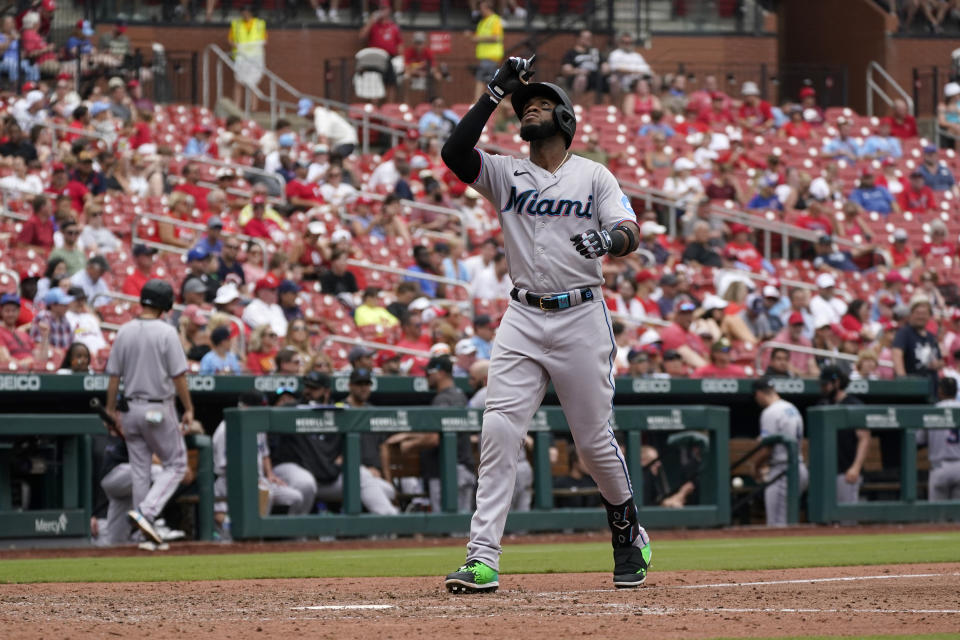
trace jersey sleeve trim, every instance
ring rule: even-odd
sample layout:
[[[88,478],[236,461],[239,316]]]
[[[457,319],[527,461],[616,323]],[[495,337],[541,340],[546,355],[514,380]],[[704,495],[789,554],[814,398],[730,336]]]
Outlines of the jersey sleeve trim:
[[[483,173],[485,165],[484,157],[484,153],[474,147],[473,151],[475,151],[480,159],[480,168],[476,177],[470,184],[475,186],[480,179]]]

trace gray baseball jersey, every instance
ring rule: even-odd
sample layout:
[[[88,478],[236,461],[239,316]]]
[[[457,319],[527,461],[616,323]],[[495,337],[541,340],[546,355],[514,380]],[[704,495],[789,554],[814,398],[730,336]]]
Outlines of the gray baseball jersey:
[[[106,369],[107,375],[120,377],[124,385],[124,395],[129,399],[129,410],[120,417],[126,442],[133,479],[132,504],[151,522],[157,517],[177,488],[187,469],[186,447],[179,429],[174,400],[175,390],[172,379],[187,371],[186,358],[175,329],[160,319],[135,319],[120,327],[110,353]],[[159,458],[163,470],[151,479],[151,459],[154,454]]]
[[[923,429],[916,432],[917,444],[927,444],[931,470],[929,476],[929,497],[931,501],[960,499],[960,426],[949,429]],[[960,407],[960,401],[954,400],[946,400],[937,402],[936,406],[953,408]]]
[[[634,498],[624,459],[610,423],[613,398],[613,359],[616,351],[609,314],[601,297],[602,261],[580,256],[569,237],[593,229],[611,229],[624,221],[637,221],[629,202],[606,167],[585,158],[571,155],[553,174],[525,159],[481,153],[482,167],[474,187],[496,207],[504,234],[509,273],[516,287],[540,294],[560,293],[591,286],[594,295],[580,304],[551,312],[512,299],[503,317],[492,350],[482,431],[479,479],[467,557],[498,570],[503,530],[514,495],[518,465],[527,429],[542,401],[548,382],[552,382],[563,408],[580,457],[597,484],[603,498],[617,506]],[[633,543],[642,548],[650,541],[643,528]]]
[[[766,407],[762,412],[760,418],[760,436],[779,435],[800,443],[803,437],[803,418],[797,408],[790,402],[781,399]],[[769,461],[771,466],[778,465],[786,465],[788,461],[788,453],[785,445],[774,445]],[[802,451],[798,450],[799,460],[803,462]]]
[[[636,221],[629,199],[621,190],[613,175],[601,164],[572,154],[554,174],[528,160],[509,156],[494,156],[479,150],[482,162],[481,171],[473,186],[496,207],[504,235],[506,256],[511,279],[516,287],[539,293],[562,292],[578,288],[603,285],[602,261],[586,259],[578,253],[569,239],[573,234],[600,228],[610,230],[623,221]]]

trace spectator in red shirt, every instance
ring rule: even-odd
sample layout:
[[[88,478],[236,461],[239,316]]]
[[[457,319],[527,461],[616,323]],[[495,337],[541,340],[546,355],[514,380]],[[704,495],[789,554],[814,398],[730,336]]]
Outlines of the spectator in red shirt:
[[[203,187],[198,184],[200,177],[199,167],[194,163],[188,163],[183,167],[182,176],[184,181],[176,186],[173,190],[183,192],[193,196],[195,206],[204,212],[208,207],[206,197],[209,189]]]
[[[48,250],[54,247],[54,222],[52,214],[53,209],[49,199],[45,196],[40,195],[33,198],[32,202],[33,208],[33,215],[23,223],[16,242],[20,246],[26,245],[38,247]]]
[[[780,133],[781,137],[788,138],[793,137],[800,141],[806,141],[815,139],[814,131],[810,123],[804,120],[804,115],[803,108],[799,105],[792,105],[788,110],[789,121],[781,128]]]
[[[764,259],[750,239],[751,229],[746,225],[738,223],[730,224],[731,239],[725,247],[723,252],[725,257],[730,257],[736,262],[746,266],[753,272],[761,272],[764,268]]]
[[[957,246],[946,239],[946,225],[940,220],[935,220],[930,225],[930,230],[931,238],[930,242],[924,242],[922,246],[918,252],[918,256],[924,260],[925,264],[930,265],[930,259],[940,259],[946,256],[955,256],[957,253]]]
[[[443,82],[443,70],[436,64],[433,53],[427,45],[427,38],[425,32],[419,31],[413,34],[413,46],[407,47],[404,51],[404,75],[411,80],[411,88],[426,89],[428,75],[436,82]]]
[[[154,277],[154,257],[157,252],[155,248],[150,247],[140,244],[134,246],[132,252],[134,260],[134,270],[125,279],[122,285],[121,291],[125,294],[138,297],[144,284],[149,280]]]
[[[825,120],[824,112],[821,107],[817,104],[816,97],[816,90],[812,87],[803,87],[799,93],[804,121],[817,125],[822,124]]]
[[[808,348],[812,346],[811,341],[803,335],[805,328],[805,323],[803,315],[800,311],[794,311],[789,315],[787,325],[772,339],[776,342],[780,342]],[[789,366],[792,375],[800,377],[814,377],[819,375],[819,369],[814,356],[796,351],[790,351]]]
[[[697,118],[697,122],[707,126],[709,129],[721,128],[727,125],[734,124],[734,118],[730,111],[725,107],[724,94],[717,92],[711,96],[711,105],[709,109],[701,111]]]
[[[660,333],[664,350],[672,349],[679,352],[685,363],[692,367],[701,367],[707,364],[705,358],[707,351],[702,339],[690,330],[696,305],[688,301],[683,301],[676,305],[674,320],[672,324],[662,329]]]
[[[58,162],[53,164],[53,169],[50,187],[45,191],[49,194],[57,196],[65,195],[69,196],[73,212],[78,215],[83,211],[86,204],[91,198],[90,192],[85,185],[75,180],[71,180],[64,164]]]
[[[253,217],[243,226],[243,234],[256,238],[271,239],[271,231],[280,229],[272,220],[265,218],[266,204],[266,199],[264,195],[260,194],[255,194],[251,200]]]
[[[934,211],[937,205],[936,197],[932,189],[925,184],[924,177],[922,173],[918,170],[914,170],[910,175],[910,179],[908,184],[905,188],[898,196],[897,200],[902,211],[914,213],[924,213]]]
[[[316,182],[306,182],[308,164],[302,161],[297,161],[294,166],[295,178],[286,184],[285,193],[290,205],[297,210],[306,210],[325,202],[321,192],[320,185]]]
[[[22,303],[20,297],[13,293],[5,293],[0,298],[0,362],[7,368],[7,363],[14,362],[19,368],[30,369],[36,360],[42,359],[42,353],[46,350],[43,343],[35,343],[26,332],[17,329],[17,321]]]
[[[748,81],[743,84],[742,92],[743,102],[738,110],[738,120],[741,127],[746,131],[754,133],[763,133],[771,129],[774,124],[774,118],[771,106],[767,101],[761,99],[759,89],[753,81]]]
[[[885,119],[889,123],[891,135],[901,139],[918,137],[916,120],[913,116],[909,114],[906,102],[901,99],[896,99],[893,105],[893,114]]]
[[[692,110],[693,119],[702,111],[710,109],[713,96],[719,94],[722,98],[722,108],[729,110],[733,101],[726,94],[718,90],[718,84],[716,76],[711,74],[704,77],[704,83],[702,88],[692,92],[689,96],[687,105],[688,110]]]
[[[656,318],[660,318],[661,314],[659,306],[655,300],[651,299],[651,295],[656,288],[657,281],[655,273],[648,269],[644,269],[637,272],[635,278],[637,285],[637,298],[642,305],[646,316]]]
[[[794,219],[793,224],[807,230],[829,235],[833,235],[833,225],[831,221],[824,213],[824,204],[814,200],[808,204],[807,214],[801,215]]]
[[[152,153],[156,150],[154,138],[151,125],[153,117],[152,111],[138,110],[136,120],[133,125],[134,132],[129,139],[130,148],[143,154]],[[140,147],[148,145],[147,149],[140,151]]]
[[[907,230],[899,228],[894,231],[894,241],[889,250],[892,262],[892,267],[897,268],[907,266],[912,266],[915,257],[914,252],[907,242],[908,238]]]
[[[39,31],[43,26],[39,13],[31,12],[24,14],[20,39],[21,55],[39,68],[45,74],[55,75],[59,70],[59,65],[56,58],[55,46],[46,40],[44,34]],[[49,25],[47,29],[49,33]]]
[[[731,345],[728,339],[724,337],[713,343],[710,350],[710,356],[711,362],[696,369],[695,370],[692,377],[697,378],[741,378],[746,377],[746,373],[743,367],[733,364],[730,357]]]
[[[366,47],[381,49],[386,52],[389,58],[397,56],[400,52],[403,41],[401,32],[398,26],[391,17],[391,9],[388,2],[381,2],[381,8],[377,11],[372,12],[369,18],[360,31],[359,37]],[[384,83],[391,88],[396,85],[396,77],[392,63],[388,60],[384,70]]]
[[[30,12],[35,12],[39,19],[37,30],[41,36],[47,37],[51,31],[52,23],[57,6],[55,0],[42,0],[34,3],[16,15],[16,24],[18,31],[24,28],[23,23],[25,16]]]

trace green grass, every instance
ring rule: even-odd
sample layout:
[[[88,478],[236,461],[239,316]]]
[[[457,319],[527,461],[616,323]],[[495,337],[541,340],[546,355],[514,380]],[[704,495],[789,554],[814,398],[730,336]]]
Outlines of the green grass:
[[[284,578],[384,576],[440,576],[456,568],[464,560],[463,546],[446,547],[262,553],[177,556],[153,555],[136,557],[0,560],[0,583],[162,581]],[[825,566],[872,565],[957,561],[960,556],[960,532],[663,541],[654,541],[654,571],[699,570],[749,570]],[[604,543],[580,543],[576,544],[512,544],[505,549],[500,567],[504,573],[561,573],[610,571],[610,546]]]

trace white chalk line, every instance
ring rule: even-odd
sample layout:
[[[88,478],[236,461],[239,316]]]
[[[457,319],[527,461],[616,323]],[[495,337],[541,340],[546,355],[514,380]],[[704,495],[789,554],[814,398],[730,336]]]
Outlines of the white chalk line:
[[[291,609],[296,611],[309,610],[382,610],[394,608],[394,605],[384,604],[355,604],[351,605],[320,605],[310,606],[292,607]]]
[[[960,573],[949,573],[907,574],[891,574],[867,576],[851,576],[801,579],[743,582],[738,583],[734,582],[706,584],[667,586],[664,588],[687,589],[697,589],[771,585],[792,584],[803,584],[873,580],[900,579],[914,579],[947,576],[959,576]]]

